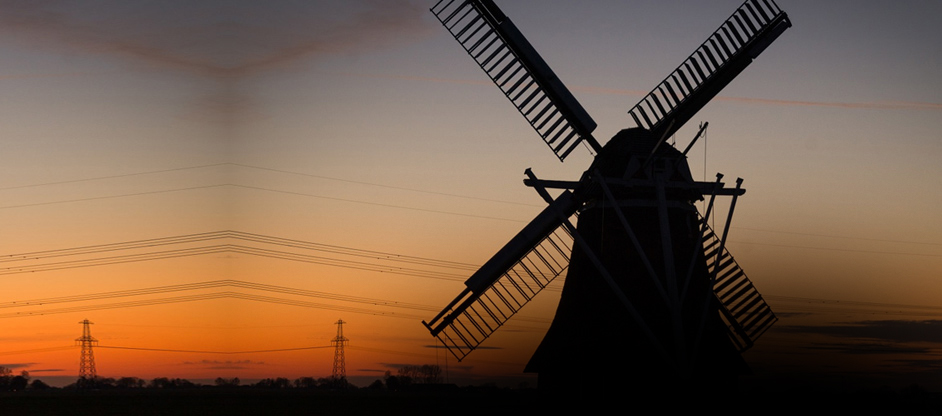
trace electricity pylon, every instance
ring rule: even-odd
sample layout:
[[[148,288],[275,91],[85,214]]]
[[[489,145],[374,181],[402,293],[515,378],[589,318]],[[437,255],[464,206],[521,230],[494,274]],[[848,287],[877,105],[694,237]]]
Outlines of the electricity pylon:
[[[82,336],[76,339],[76,345],[80,345],[81,349],[79,372],[79,381],[86,380],[92,380],[97,376],[93,351],[93,346],[97,344],[97,339],[91,336],[89,325],[93,323],[86,319],[78,323],[83,324],[83,332]]]
[[[342,326],[345,322],[339,319],[336,323],[338,327],[337,330],[337,336],[330,342],[335,346],[335,350],[331,377],[335,379],[345,379],[345,365],[344,346],[349,340],[343,336]]]

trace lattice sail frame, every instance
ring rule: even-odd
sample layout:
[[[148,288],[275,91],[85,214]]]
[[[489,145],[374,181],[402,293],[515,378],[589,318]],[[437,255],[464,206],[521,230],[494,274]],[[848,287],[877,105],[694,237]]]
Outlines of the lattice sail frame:
[[[597,151],[601,148],[591,134],[597,125],[516,27],[491,0],[441,0],[430,10],[513,104],[562,162],[584,140]]]
[[[475,349],[555,279],[567,272],[573,245],[573,237],[565,226],[560,225],[542,239],[518,261],[483,291],[479,293],[466,290],[450,305],[439,316],[426,325],[450,352],[460,361]]]
[[[525,255],[480,294],[467,289],[433,320],[426,325],[446,348],[460,361],[478,347],[548,285],[567,271],[574,242],[573,236],[565,226],[560,225],[542,239]],[[714,280],[713,289],[714,295],[720,305],[721,318],[727,326],[727,333],[739,352],[749,349],[778,319],[725,246],[719,256],[720,239],[704,221],[702,243],[707,269]],[[575,220],[575,214],[569,221]]]
[[[721,317],[726,324],[730,338],[740,352],[749,349],[759,337],[771,327],[778,319],[739,265],[725,247],[719,255],[720,240],[704,220],[702,243],[708,271],[714,278],[713,288],[714,294],[720,305]]]
[[[710,36],[684,61],[628,112],[637,126],[653,131],[658,138],[672,135],[737,75],[791,24],[787,15],[771,0],[747,0]]]
[[[515,27],[490,0],[442,0],[432,8],[432,12],[508,98],[562,161],[583,140],[599,152],[601,148],[591,135],[596,125]],[[674,133],[747,66],[791,24],[786,14],[771,0],[747,0],[711,36],[634,107],[629,112],[636,124],[662,138]],[[568,269],[569,251],[559,251],[562,266],[550,268],[550,274],[516,273],[514,269],[549,240],[554,247],[552,237],[562,231],[568,237],[561,246],[573,247],[573,238],[563,226],[557,224],[552,232],[541,239],[532,240],[530,251],[500,275],[486,265],[468,280],[466,289],[426,326],[460,360],[476,348],[547,284]],[[720,313],[732,340],[740,352],[749,348],[777,319],[727,250],[721,246],[712,230],[704,223],[703,246],[707,267],[714,279],[714,295],[721,306]],[[527,276],[533,279],[535,292],[522,291],[521,279]],[[495,258],[516,242],[519,248],[518,234]],[[524,302],[516,302],[515,292]],[[539,222],[540,215],[527,227]]]

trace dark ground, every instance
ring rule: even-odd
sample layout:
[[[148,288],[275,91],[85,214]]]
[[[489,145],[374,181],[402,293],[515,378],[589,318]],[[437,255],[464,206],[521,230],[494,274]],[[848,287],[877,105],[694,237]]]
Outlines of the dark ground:
[[[611,413],[613,408],[601,402],[614,401],[620,414],[632,410],[651,414],[659,409],[706,410],[710,408],[752,412],[815,411],[845,411],[889,412],[900,414],[942,415],[942,394],[922,391],[897,391],[881,390],[839,394],[815,392],[769,393],[747,395],[733,394],[726,397],[692,397],[684,395],[666,395],[635,397],[626,391],[624,397],[566,398],[542,398],[533,390],[454,388],[431,391],[392,392],[367,390],[329,391],[295,389],[275,390],[244,388],[201,388],[178,390],[143,389],[88,391],[55,389],[43,391],[4,393],[0,396],[0,415],[64,415],[75,414],[98,415],[309,415],[331,413],[350,415],[416,415],[435,414],[458,415],[517,415],[547,412],[553,414],[573,409],[573,404],[581,409],[579,413]]]
[[[92,391],[62,390],[10,393],[0,394],[0,415],[54,415],[83,414],[100,416],[117,415],[308,415],[329,413],[351,415],[367,414],[378,415],[415,415],[439,413],[454,414],[527,414],[532,409],[535,393],[505,392],[501,391],[479,392],[456,391],[446,392],[395,392],[355,390],[351,391],[324,391],[295,389],[271,390],[245,388],[229,389],[203,389],[160,390],[148,389]]]

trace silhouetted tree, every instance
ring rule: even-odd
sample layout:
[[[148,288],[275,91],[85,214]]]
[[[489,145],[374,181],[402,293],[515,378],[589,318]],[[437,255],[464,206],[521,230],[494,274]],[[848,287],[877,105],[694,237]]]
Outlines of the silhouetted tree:
[[[9,383],[9,391],[21,391],[26,389],[29,383],[29,376],[28,372],[24,370],[20,373],[22,374],[12,377]]]
[[[418,384],[438,384],[442,383],[441,375],[442,371],[438,365],[410,365],[402,367],[397,371],[400,378],[405,377],[411,380],[411,382]]]
[[[392,376],[390,371],[386,371],[384,379],[385,384],[387,389],[395,391],[405,388],[411,384],[411,378],[407,376]]]
[[[29,375],[27,371],[21,371],[20,375],[13,376],[12,370],[5,367],[0,367],[0,391],[20,391],[25,390],[29,382]]]
[[[294,380],[294,387],[299,388],[312,389],[318,387],[318,383],[316,379],[312,377],[302,377]]]
[[[12,371],[8,368],[0,366],[0,391],[9,391],[10,387],[10,383],[12,379]]]
[[[383,381],[377,379],[367,387],[368,389],[375,390],[381,390],[385,387]]]
[[[146,381],[142,379],[135,377],[123,377],[116,380],[114,384],[116,388],[122,389],[137,388],[142,388],[146,386]]]
[[[352,386],[347,382],[346,378],[340,377],[342,378],[327,377],[329,378],[322,378],[318,379],[319,387],[323,389],[338,390],[350,389]]]
[[[217,377],[214,381],[216,386],[225,387],[234,387],[240,385],[240,379],[237,377],[231,378],[227,378]]]
[[[195,384],[187,380],[178,378],[170,379],[163,377],[152,379],[149,385],[150,388],[165,389],[188,388],[193,388],[197,386]]]
[[[97,376],[88,378],[84,377],[80,378],[73,385],[65,386],[68,388],[93,389],[109,389],[115,387],[115,378],[106,378]]]
[[[29,386],[29,389],[34,390],[44,390],[50,388],[50,386],[42,381],[38,379],[33,379]]]
[[[253,386],[257,387],[262,388],[283,389],[291,387],[291,383],[288,379],[279,377],[275,379],[267,378],[260,381]]]

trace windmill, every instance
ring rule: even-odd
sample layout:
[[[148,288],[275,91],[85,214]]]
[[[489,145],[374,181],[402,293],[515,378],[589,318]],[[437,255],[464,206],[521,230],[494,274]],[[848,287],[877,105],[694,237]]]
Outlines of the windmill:
[[[597,380],[606,374],[619,373],[661,386],[704,380],[714,386],[726,385],[748,369],[740,355],[778,319],[724,246],[737,197],[745,192],[739,179],[734,187],[727,187],[719,173],[715,182],[695,182],[686,163],[686,154],[706,128],[705,124],[683,151],[665,142],[791,25],[787,15],[771,0],[747,0],[670,74],[628,112],[637,127],[622,130],[603,146],[591,136],[596,124],[509,19],[491,0],[442,0],[430,10],[508,98],[561,161],[584,142],[597,156],[578,181],[540,180],[527,168],[524,183],[537,191],[549,205],[465,282],[465,289],[432,320],[422,323],[461,361],[560,274],[567,274],[557,311],[550,328],[525,369],[539,374],[540,389],[571,388],[571,380]],[[718,236],[707,223],[717,197],[731,197],[725,229]],[[590,346],[592,355],[605,357],[605,367],[585,365]],[[693,203],[706,200],[702,216]],[[547,189],[561,191],[554,199]]]

